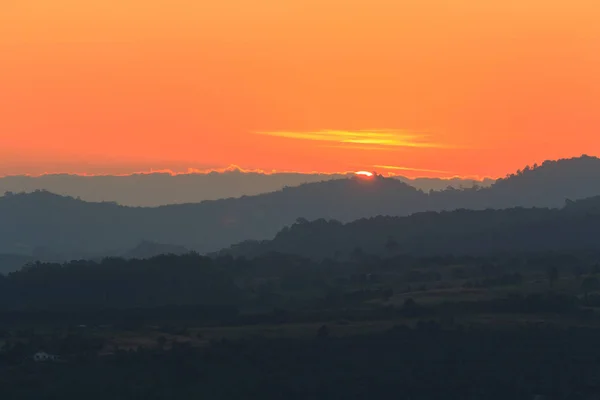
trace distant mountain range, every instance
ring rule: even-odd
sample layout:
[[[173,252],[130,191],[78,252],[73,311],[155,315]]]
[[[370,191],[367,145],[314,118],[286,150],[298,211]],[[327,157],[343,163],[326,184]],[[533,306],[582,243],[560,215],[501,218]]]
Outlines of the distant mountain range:
[[[263,240],[273,238],[283,227],[291,225],[300,217],[306,220],[333,219],[344,222],[381,215],[394,216],[405,216],[416,212],[450,210],[461,208],[476,209],[522,207],[561,207],[567,199],[580,199],[600,195],[600,158],[584,156],[579,158],[545,162],[542,166],[531,167],[496,182],[488,188],[455,189],[426,193],[395,179],[376,177],[369,179],[354,177],[306,184],[261,195],[152,208],[120,206],[114,203],[91,203],[42,191],[29,194],[10,194],[0,197],[0,253],[23,254],[42,259],[71,258],[89,258],[107,255],[121,255],[144,240],[201,252],[212,252],[246,240]]]
[[[16,271],[29,262],[34,261],[34,259],[32,256],[20,254],[0,254],[0,274],[6,274],[10,272]]]
[[[317,174],[281,173],[267,174],[242,171],[235,169],[222,172],[182,174],[178,175],[163,173],[138,174],[123,176],[88,176],[61,174],[44,175],[36,177],[24,176],[9,176],[0,178],[0,194],[7,192],[19,193],[40,190],[93,202],[111,201],[122,205],[151,207],[172,204],[195,203],[203,201],[262,194],[304,184],[348,178],[346,174]],[[492,185],[493,180],[487,179],[483,181],[455,178],[446,179],[438,178],[408,178],[399,176],[394,178],[424,191],[435,190],[443,190],[450,186],[455,188]]]
[[[186,254],[190,252],[189,250],[182,246],[172,245],[166,245],[149,241],[141,241],[138,245],[131,249],[120,254],[116,255],[126,259],[147,259],[165,254],[180,255]]]

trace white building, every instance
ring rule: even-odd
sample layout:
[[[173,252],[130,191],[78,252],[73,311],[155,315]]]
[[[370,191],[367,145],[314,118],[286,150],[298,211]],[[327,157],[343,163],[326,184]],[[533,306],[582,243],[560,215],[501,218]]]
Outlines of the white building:
[[[58,361],[60,357],[41,351],[36,353],[33,356],[33,360],[36,362],[45,362]]]

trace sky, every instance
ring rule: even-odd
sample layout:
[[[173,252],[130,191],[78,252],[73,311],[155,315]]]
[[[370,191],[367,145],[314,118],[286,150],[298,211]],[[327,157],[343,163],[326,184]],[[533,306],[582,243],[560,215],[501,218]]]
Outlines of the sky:
[[[497,177],[542,160],[600,153],[600,4],[593,0],[142,0],[1,0],[0,5],[0,175],[52,172],[93,173],[120,173],[168,169],[176,171],[225,167],[232,164],[250,169],[308,172],[340,172],[362,170],[417,176]]]

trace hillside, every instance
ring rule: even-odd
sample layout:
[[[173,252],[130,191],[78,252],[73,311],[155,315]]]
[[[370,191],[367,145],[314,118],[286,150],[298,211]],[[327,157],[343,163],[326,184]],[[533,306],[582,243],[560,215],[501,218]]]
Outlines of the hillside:
[[[106,175],[86,176],[71,174],[52,174],[37,176],[12,176],[0,177],[0,194],[8,191],[16,193],[24,192],[29,193],[38,190],[42,190],[91,202],[112,201],[122,205],[150,207],[173,204],[197,203],[202,201],[262,194],[282,189],[287,186],[297,186],[303,184],[345,178],[340,174],[316,174],[285,173],[269,174],[242,171],[238,169],[234,169],[221,172],[173,174],[167,173],[149,173],[115,176]]]
[[[300,221],[278,233],[273,240],[243,242],[219,253],[240,256],[254,257],[274,252],[296,255],[318,259],[356,259],[370,255],[391,256],[402,254],[419,256],[444,255],[470,255],[513,254],[554,251],[597,251],[600,232],[600,196],[575,202],[570,201],[561,209],[537,208],[514,208],[499,210],[462,210],[417,213],[407,217],[378,217],[360,220],[345,224],[332,220]]]
[[[38,255],[43,259],[95,257],[105,255],[119,255],[145,240],[168,245],[176,245],[200,252],[214,251],[246,239],[264,239],[273,237],[281,227],[291,224],[300,216],[311,219],[324,216],[347,221],[380,213],[389,214],[413,212],[418,211],[425,194],[403,183],[392,179],[380,179],[369,181],[354,179],[343,179],[333,181],[302,185],[263,195],[198,203],[150,208],[120,206],[114,203],[91,203],[42,191],[26,194],[12,194],[0,198],[0,252],[13,252]]]
[[[9,194],[0,198],[0,253],[30,254],[42,259],[60,259],[120,255],[144,241],[180,246],[199,252],[212,252],[245,240],[263,240],[273,238],[282,227],[290,225],[299,218],[314,220],[322,218],[348,222],[362,218],[380,216],[404,216],[423,211],[451,210],[461,208],[480,209],[522,206],[559,207],[568,199],[579,199],[600,194],[600,160],[592,157],[547,162],[536,168],[530,168],[499,181],[490,187],[425,193],[398,180],[379,177],[368,179],[358,177],[306,184],[261,195],[151,208],[121,206],[115,203],[91,203],[42,191],[29,194]]]
[[[27,263],[33,260],[31,256],[15,254],[0,254],[0,274],[4,274],[18,270],[20,268]]]
[[[600,158],[583,155],[577,158],[546,161],[540,165],[528,166],[497,181],[489,187],[473,190],[468,189],[463,191],[453,190],[432,193],[433,205],[430,209],[435,210],[463,208],[472,209],[520,207],[561,207],[567,199],[580,199],[600,195]]]
[[[158,243],[147,241],[142,241],[135,247],[119,255],[121,257],[127,259],[147,259],[162,255],[170,254],[173,255],[183,255],[189,253],[189,250],[182,246],[172,245],[165,245]]]

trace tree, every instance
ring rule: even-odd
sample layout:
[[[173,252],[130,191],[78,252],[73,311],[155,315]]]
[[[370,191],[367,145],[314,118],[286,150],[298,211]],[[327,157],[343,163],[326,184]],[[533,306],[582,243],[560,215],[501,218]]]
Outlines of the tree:
[[[589,276],[584,279],[582,283],[581,288],[584,292],[584,296],[586,304],[588,301],[588,296],[590,292],[596,291],[600,289],[600,282],[597,277],[591,276]]]
[[[468,275],[464,268],[456,267],[458,268],[453,268],[451,272],[453,278],[456,279],[467,279],[468,277]]]
[[[417,305],[414,299],[412,298],[407,298],[404,302],[404,307],[408,309],[411,309],[416,307]]]
[[[584,272],[582,267],[579,265],[574,265],[572,268],[572,272],[574,276],[578,279],[582,276]]]
[[[329,337],[329,330],[327,326],[326,325],[322,325],[319,329],[317,333],[317,337],[321,339]]]
[[[558,276],[559,277],[557,268],[554,266],[553,266],[547,270],[548,279],[550,284],[550,287],[554,287],[555,282],[558,280]]]
[[[397,249],[399,245],[397,241],[392,237],[390,235],[390,238],[389,236],[385,245],[386,250],[390,253],[394,253]]]
[[[364,253],[361,247],[357,246],[353,249],[352,254],[352,259],[356,261],[356,262],[360,262],[363,261],[364,257]]]
[[[158,346],[161,350],[164,349],[165,346],[167,341],[166,337],[161,335],[157,339],[157,344]]]
[[[415,317],[419,316],[420,312],[420,308],[416,302],[413,298],[408,298],[404,301],[403,312],[404,314],[409,317]]]
[[[388,288],[384,290],[382,294],[382,299],[385,301],[389,301],[392,296],[393,296],[394,292],[392,288]]]

